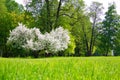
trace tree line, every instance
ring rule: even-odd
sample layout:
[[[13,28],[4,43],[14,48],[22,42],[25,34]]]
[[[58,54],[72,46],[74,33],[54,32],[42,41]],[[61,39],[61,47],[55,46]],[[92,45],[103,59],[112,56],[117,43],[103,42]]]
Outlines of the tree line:
[[[108,9],[104,15],[105,15],[104,20],[100,17],[103,16],[103,10],[104,8],[102,4],[98,2],[92,2],[90,6],[86,7],[84,0],[32,0],[25,3],[25,6],[21,5],[17,3],[13,0],[0,0],[0,50],[0,55],[5,57],[16,56],[21,56],[25,57],[28,52],[27,50],[16,49],[6,45],[8,38],[10,35],[10,31],[17,27],[18,23],[22,23],[30,28],[34,28],[35,27],[39,29],[42,34],[48,33],[57,28],[60,26],[66,29],[70,32],[70,38],[71,42],[66,50],[57,52],[56,54],[52,54],[48,55],[47,53],[43,54],[42,50],[38,52],[32,51],[28,53],[33,56],[32,54],[40,54],[40,56],[90,56],[104,56],[113,55],[117,56],[120,55],[120,36],[119,38],[120,32],[120,15],[117,14],[116,9],[115,3],[110,3]]]

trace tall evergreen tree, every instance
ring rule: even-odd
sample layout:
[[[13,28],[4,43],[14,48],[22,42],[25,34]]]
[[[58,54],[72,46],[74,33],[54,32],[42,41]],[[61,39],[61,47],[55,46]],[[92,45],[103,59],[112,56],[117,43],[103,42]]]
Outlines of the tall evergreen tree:
[[[115,45],[115,42],[117,38],[116,35],[118,32],[118,30],[119,26],[118,28],[119,20],[116,10],[115,5],[115,3],[111,4],[108,8],[108,10],[105,14],[105,18],[102,23],[103,23],[101,33],[102,31],[101,35],[101,39],[100,39],[102,43],[101,46],[104,46],[102,47],[106,56],[108,55],[110,51],[114,49]]]

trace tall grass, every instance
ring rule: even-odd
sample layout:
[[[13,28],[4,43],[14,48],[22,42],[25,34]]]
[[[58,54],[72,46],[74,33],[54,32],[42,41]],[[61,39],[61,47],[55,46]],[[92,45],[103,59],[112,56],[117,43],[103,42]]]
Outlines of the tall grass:
[[[120,80],[120,57],[64,57],[58,58],[57,56],[56,58],[52,58],[34,59],[30,59],[12,58],[0,58],[0,80]]]

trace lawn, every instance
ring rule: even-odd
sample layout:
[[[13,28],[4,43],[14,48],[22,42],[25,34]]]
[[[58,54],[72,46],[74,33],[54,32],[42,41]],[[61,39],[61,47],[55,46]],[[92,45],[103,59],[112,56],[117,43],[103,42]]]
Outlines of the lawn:
[[[55,57],[51,58],[46,58],[32,59],[14,58],[0,58],[0,80],[120,80],[120,57]]]

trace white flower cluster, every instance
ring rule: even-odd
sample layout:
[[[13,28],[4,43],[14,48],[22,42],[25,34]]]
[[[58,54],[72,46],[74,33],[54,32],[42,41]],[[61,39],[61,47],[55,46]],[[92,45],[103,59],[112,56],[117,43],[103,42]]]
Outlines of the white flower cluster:
[[[56,29],[51,31],[50,33],[46,33],[45,35],[45,39],[46,45],[45,49],[49,51],[47,52],[55,52],[64,50],[68,48],[68,46],[70,39],[68,31],[63,29],[64,28],[60,27]]]
[[[53,30],[49,33],[42,34],[39,30],[40,29],[35,28],[29,29],[24,26],[25,25],[19,24],[19,26],[15,28],[15,29],[10,32],[10,37],[8,39],[7,44],[10,45],[15,48],[23,48],[33,50],[44,50],[48,52],[52,52],[54,53],[58,51],[64,50],[68,48],[68,45],[70,41],[69,33],[66,29],[65,31],[62,27],[56,28],[58,29]]]

